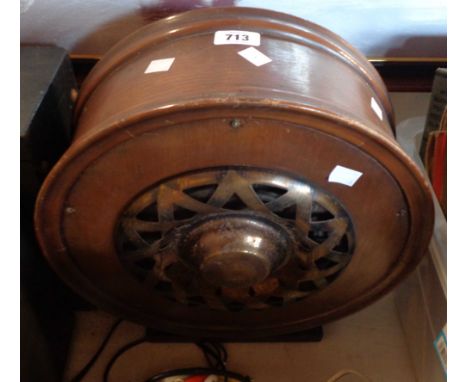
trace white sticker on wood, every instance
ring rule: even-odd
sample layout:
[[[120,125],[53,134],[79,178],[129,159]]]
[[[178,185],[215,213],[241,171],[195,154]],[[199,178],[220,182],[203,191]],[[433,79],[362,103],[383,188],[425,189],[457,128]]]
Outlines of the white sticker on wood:
[[[363,175],[362,172],[357,171],[343,166],[337,165],[331,172],[328,177],[328,181],[334,183],[339,183],[351,187],[357,182],[359,178]]]
[[[260,46],[260,33],[247,31],[225,30],[215,32],[213,41],[214,45],[241,45]]]
[[[381,120],[383,120],[383,114],[382,110],[379,105],[377,101],[372,97],[371,100],[371,107],[376,114],[379,118]]]
[[[251,63],[258,67],[268,63],[272,61],[270,58],[255,48],[253,47],[249,47],[251,48],[248,48],[238,52],[238,54]]]
[[[168,71],[171,67],[175,59],[176,58],[165,58],[163,59],[157,59],[150,62],[144,73],[147,74],[149,73],[164,72]]]

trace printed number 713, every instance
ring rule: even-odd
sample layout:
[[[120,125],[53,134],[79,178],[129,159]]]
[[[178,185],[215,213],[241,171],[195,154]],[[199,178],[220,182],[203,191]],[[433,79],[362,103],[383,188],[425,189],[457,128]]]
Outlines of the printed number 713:
[[[226,34],[226,40],[229,41],[235,40],[238,41],[249,41],[249,35],[245,34],[228,34],[230,33]]]

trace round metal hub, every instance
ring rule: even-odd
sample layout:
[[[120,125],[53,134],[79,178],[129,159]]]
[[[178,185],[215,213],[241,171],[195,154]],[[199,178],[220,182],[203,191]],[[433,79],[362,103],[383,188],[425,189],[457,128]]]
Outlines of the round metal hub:
[[[182,258],[203,276],[204,280],[218,287],[239,288],[247,288],[263,281],[283,264],[287,258],[291,245],[286,231],[277,225],[250,215],[239,215],[225,214],[215,216],[192,227],[181,241],[179,249]]]
[[[172,300],[191,305],[206,305],[211,308],[234,310],[267,308],[298,300],[329,285],[347,265],[353,252],[354,234],[349,216],[336,198],[305,182],[272,172],[245,168],[223,168],[183,175],[160,183],[135,199],[121,216],[117,238],[120,257],[126,268],[146,287]]]

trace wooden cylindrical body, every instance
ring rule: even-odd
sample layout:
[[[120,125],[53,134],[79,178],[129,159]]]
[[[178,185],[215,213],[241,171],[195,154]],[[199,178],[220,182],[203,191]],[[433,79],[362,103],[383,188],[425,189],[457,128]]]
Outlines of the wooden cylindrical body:
[[[417,264],[426,249],[432,231],[433,213],[429,186],[421,172],[395,141],[393,109],[383,82],[367,59],[335,34],[319,26],[291,16],[265,10],[242,8],[215,8],[188,12],[153,23],[126,38],[105,55],[85,80],[75,107],[76,132],[72,145],[47,178],[37,202],[36,219],[37,234],[45,256],[64,280],[94,303],[127,318],[168,331],[216,336],[279,334],[308,328],[353,312],[387,292]],[[177,244],[200,219],[225,219],[231,223],[235,213],[236,228],[246,244],[235,248],[251,248],[250,258],[255,262],[263,231],[255,230],[255,237],[239,229],[238,219],[247,219],[246,227],[259,225],[272,232],[279,226],[283,262],[271,269],[272,275],[246,290],[218,289],[173,275],[182,265],[198,276]],[[237,269],[246,280],[265,278],[263,271],[246,276],[250,263],[246,259],[241,268],[224,260],[221,280],[234,281],[228,269]],[[135,256],[150,252],[149,258],[137,260],[135,274],[124,258],[127,250]],[[154,208],[154,217],[142,218],[144,208]],[[230,252],[225,243],[216,253]],[[285,271],[288,261],[299,266]],[[244,260],[238,251],[229,258]]]

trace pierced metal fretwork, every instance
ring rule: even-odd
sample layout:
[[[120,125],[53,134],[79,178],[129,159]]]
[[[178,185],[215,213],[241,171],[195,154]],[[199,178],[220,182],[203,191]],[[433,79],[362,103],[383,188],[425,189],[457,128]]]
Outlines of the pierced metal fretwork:
[[[162,182],[135,198],[121,216],[117,238],[118,251],[123,264],[146,287],[172,300],[191,305],[205,305],[214,309],[240,310],[245,309],[261,309],[284,304],[305,298],[312,293],[316,293],[333,282],[351,260],[355,241],[351,221],[345,210],[338,200],[310,184],[276,173],[254,169],[240,168],[226,168],[187,174]],[[228,220],[232,213],[265,219],[285,228],[293,243],[288,260],[261,282],[246,288],[214,287],[180,257],[179,244],[183,235],[195,224],[205,217],[225,215]]]

